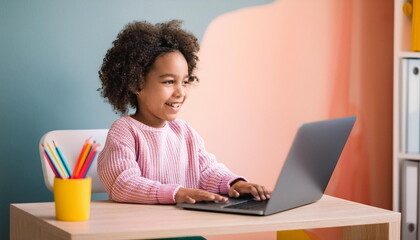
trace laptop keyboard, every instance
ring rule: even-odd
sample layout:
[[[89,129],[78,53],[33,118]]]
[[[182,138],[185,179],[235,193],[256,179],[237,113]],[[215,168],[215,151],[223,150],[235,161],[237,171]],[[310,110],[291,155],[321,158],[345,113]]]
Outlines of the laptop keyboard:
[[[266,206],[268,201],[264,201],[250,200],[251,201],[246,201],[241,203],[229,205],[224,207],[225,208],[239,209],[256,210],[264,210]]]

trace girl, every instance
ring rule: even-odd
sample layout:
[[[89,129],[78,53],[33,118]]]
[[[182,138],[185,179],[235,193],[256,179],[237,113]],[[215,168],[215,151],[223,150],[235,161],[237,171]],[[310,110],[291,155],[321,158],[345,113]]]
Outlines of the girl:
[[[271,196],[263,186],[247,182],[244,177],[238,176],[216,161],[215,156],[205,150],[203,141],[199,134],[184,121],[176,119],[179,110],[188,97],[191,86],[198,79],[193,75],[198,59],[197,54],[199,47],[197,40],[192,34],[180,28],[181,22],[174,20],[154,25],[147,22],[134,22],[128,25],[120,32],[105,56],[99,75],[102,83],[101,93],[122,117],[114,122],[109,131],[106,143],[98,158],[98,174],[112,200],[120,202],[171,204],[181,202],[194,203],[198,201],[226,201],[227,199],[218,194],[227,194],[233,197],[238,197],[242,194],[250,193],[258,200],[265,200]],[[131,115],[127,114],[130,107],[137,111]]]

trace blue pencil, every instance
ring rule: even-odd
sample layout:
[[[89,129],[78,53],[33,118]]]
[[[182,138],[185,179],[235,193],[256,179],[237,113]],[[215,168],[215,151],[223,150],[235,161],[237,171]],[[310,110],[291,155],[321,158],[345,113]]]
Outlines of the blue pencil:
[[[56,176],[60,178],[62,178],[62,177],[57,167],[52,159],[52,158],[46,147],[42,144],[42,146],[44,150],[45,155],[47,158],[47,162],[48,160],[51,164],[50,166],[54,167],[52,168],[53,172],[57,174]]]
[[[92,166],[92,162],[93,163],[98,152],[98,151],[99,150],[95,151],[91,161],[90,162],[88,167],[86,171],[83,176],[83,178],[86,178],[87,173],[88,173],[91,166]]]
[[[71,173],[68,165],[66,161],[63,156],[61,151],[56,144],[54,140],[53,143],[55,147],[55,149],[59,157],[59,158],[64,166],[65,170],[66,171],[68,176],[71,177],[72,174]]]

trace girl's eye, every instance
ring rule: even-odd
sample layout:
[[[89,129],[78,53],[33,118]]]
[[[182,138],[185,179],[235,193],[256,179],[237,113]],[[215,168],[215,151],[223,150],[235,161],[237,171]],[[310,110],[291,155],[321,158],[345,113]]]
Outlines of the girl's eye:
[[[190,81],[183,81],[183,84],[186,85],[190,84]]]
[[[165,81],[162,83],[167,84],[173,84],[174,81],[172,80],[167,80],[169,81]]]

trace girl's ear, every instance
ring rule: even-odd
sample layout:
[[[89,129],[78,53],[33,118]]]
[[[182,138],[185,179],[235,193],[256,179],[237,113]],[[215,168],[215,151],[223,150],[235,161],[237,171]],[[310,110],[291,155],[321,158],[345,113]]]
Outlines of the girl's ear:
[[[139,94],[141,90],[140,88],[138,89],[133,88],[129,90],[131,91],[130,92],[135,95],[139,95]]]
[[[142,77],[140,82],[139,85],[140,86],[136,86],[133,90],[132,88],[132,92],[136,95],[139,95],[143,87],[144,83],[144,77]]]
[[[135,95],[139,95],[140,91],[141,93],[141,89],[142,87],[141,86],[137,86],[135,87],[131,87],[130,91]]]

